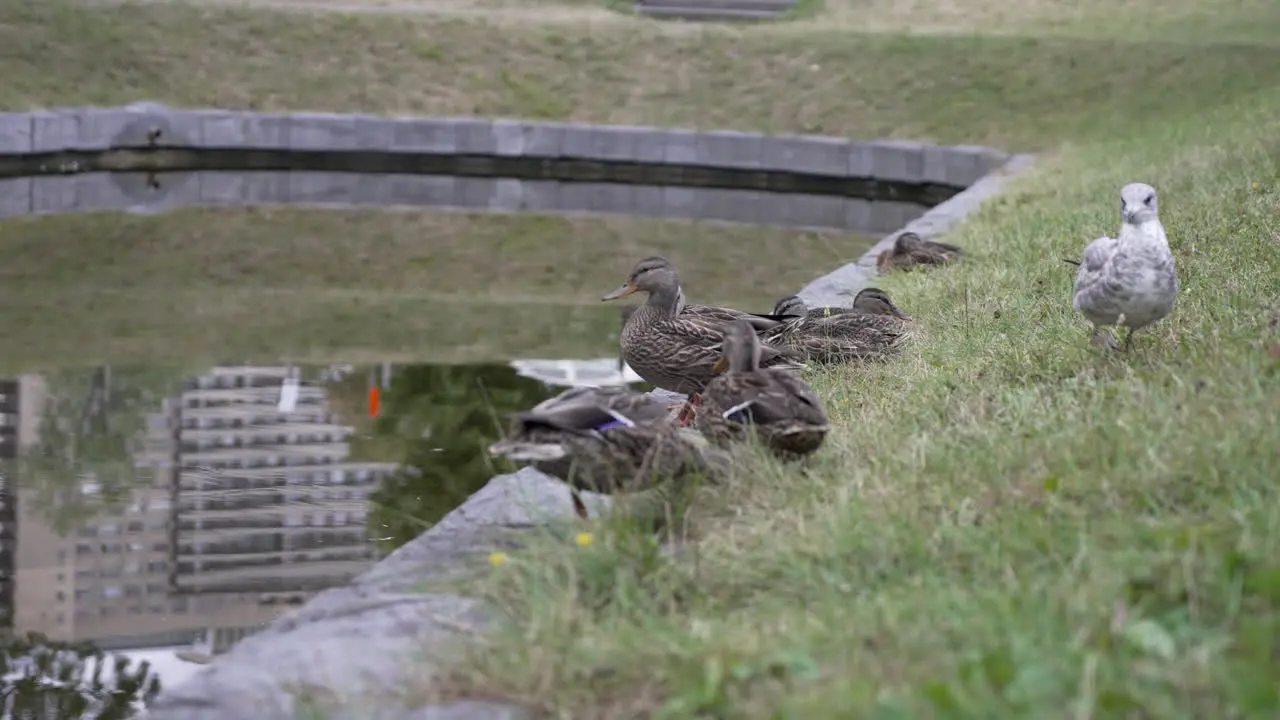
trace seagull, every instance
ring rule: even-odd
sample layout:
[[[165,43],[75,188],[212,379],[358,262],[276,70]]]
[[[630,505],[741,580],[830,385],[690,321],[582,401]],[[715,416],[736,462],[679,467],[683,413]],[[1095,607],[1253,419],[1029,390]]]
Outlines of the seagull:
[[[1165,231],[1158,217],[1158,203],[1155,188],[1143,183],[1130,183],[1121,189],[1121,212],[1123,221],[1117,238],[1104,236],[1091,242],[1085,249],[1074,286],[1073,307],[1093,324],[1091,344],[1121,350],[1115,338],[1102,328],[1115,325],[1128,328],[1123,348],[1127,352],[1137,331],[1165,317],[1172,310],[1178,290],[1176,270]]]

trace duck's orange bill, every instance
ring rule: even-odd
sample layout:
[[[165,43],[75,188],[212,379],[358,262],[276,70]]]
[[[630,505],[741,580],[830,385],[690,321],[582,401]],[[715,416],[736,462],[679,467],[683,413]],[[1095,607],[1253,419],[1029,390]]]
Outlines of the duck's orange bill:
[[[602,301],[614,300],[634,293],[638,290],[637,286],[628,282],[615,290],[602,297]]]

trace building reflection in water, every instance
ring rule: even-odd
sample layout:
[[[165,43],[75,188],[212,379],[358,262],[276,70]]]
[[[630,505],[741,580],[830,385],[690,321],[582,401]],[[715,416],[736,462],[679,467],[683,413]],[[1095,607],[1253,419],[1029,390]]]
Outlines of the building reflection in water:
[[[57,640],[90,640],[107,650],[183,644],[205,636],[212,652],[266,624],[316,591],[343,583],[376,561],[376,549],[367,536],[366,497],[397,465],[387,462],[352,462],[347,439],[354,429],[336,422],[322,386],[296,383],[297,369],[287,367],[223,366],[193,380],[149,416],[133,460],[139,485],[120,511],[100,514],[64,536],[56,532],[15,473],[21,464],[6,461],[5,488],[16,489],[16,511],[7,523],[0,512],[0,561],[6,582],[0,593],[11,632],[37,631]],[[25,375],[0,383],[0,453],[13,458],[34,448],[49,400],[45,377]],[[89,495],[103,491],[93,476],[80,477],[80,492]]]

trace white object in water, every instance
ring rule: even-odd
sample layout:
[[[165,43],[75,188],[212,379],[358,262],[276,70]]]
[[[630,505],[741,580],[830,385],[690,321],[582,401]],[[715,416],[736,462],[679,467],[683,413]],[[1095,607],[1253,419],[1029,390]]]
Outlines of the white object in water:
[[[643,380],[630,367],[623,364],[620,370],[617,358],[602,358],[586,360],[525,359],[511,361],[511,365],[519,375],[537,380],[551,385],[576,387],[591,386],[595,387],[632,384]]]
[[[284,413],[291,413],[295,411],[298,401],[300,381],[298,375],[294,373],[283,379],[280,396],[278,403],[278,411]]]

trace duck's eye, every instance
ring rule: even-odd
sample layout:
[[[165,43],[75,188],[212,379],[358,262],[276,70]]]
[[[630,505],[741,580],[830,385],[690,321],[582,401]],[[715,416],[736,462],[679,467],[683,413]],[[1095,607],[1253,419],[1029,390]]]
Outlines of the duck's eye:
[[[1156,197],[1155,194],[1150,194],[1145,198],[1144,203],[1149,206],[1154,202]]]

